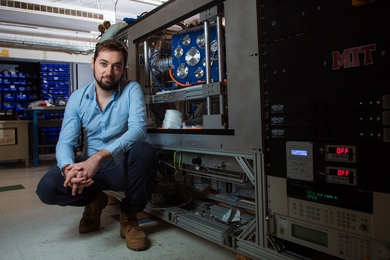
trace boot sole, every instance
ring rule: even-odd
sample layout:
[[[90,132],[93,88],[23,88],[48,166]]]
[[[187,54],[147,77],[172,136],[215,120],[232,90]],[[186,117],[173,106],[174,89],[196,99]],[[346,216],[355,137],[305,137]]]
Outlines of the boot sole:
[[[129,250],[138,251],[142,251],[148,249],[150,245],[150,242],[148,238],[147,243],[145,246],[139,247],[132,247],[130,246],[126,243],[127,248],[131,249]],[[122,239],[126,239],[125,235],[122,234],[122,232],[120,232],[120,236]]]
[[[95,231],[99,229],[100,225],[100,221],[99,224],[99,225],[95,227],[88,229],[79,229],[79,233],[90,233]]]
[[[150,241],[151,240],[147,239],[148,243],[147,241],[146,245],[140,247],[134,246],[133,247],[128,245],[127,242],[126,240],[126,245],[128,249],[135,251],[142,251],[148,249],[150,245]],[[123,236],[121,231],[120,233],[120,237],[124,239],[126,239],[126,237],[124,234]]]
[[[148,242],[145,246],[139,247],[131,247],[126,243],[127,248],[131,249],[129,250],[137,251],[141,251],[145,250],[149,248],[150,243],[148,240]]]

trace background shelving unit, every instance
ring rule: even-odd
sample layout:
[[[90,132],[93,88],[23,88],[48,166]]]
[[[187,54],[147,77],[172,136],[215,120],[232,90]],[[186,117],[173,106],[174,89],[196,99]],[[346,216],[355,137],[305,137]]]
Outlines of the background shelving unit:
[[[41,95],[43,100],[52,100],[56,106],[62,105],[67,102],[69,98],[70,78],[70,65],[66,63],[40,63],[41,87]],[[56,143],[58,139],[61,128],[61,123],[53,126],[40,128],[40,136],[42,140],[40,142],[51,144]],[[41,115],[41,121],[48,120],[52,120],[61,122],[64,114],[58,113],[47,113]]]
[[[30,103],[39,100],[51,100],[55,106],[65,105],[70,96],[70,83],[71,79],[70,70],[70,64],[66,63],[31,62],[0,60],[0,119],[5,120],[33,120],[31,113],[26,113],[26,108],[28,108]],[[56,111],[55,113],[43,113],[39,114],[37,127],[32,127],[32,123],[29,124],[29,137],[30,157],[36,154],[47,153],[53,153],[60,133],[63,116],[63,112]],[[33,133],[35,130],[38,134],[36,139],[37,145],[33,140]],[[38,148],[38,152],[34,151],[36,144]]]
[[[40,99],[39,86],[40,88],[39,73],[39,63],[12,62],[0,61],[0,110],[5,111],[14,115],[14,119],[26,119],[25,109],[32,102]]]

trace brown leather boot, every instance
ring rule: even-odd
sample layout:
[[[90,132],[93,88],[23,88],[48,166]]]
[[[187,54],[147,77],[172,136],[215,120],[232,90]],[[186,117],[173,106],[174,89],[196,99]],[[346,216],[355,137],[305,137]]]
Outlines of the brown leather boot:
[[[130,249],[135,251],[139,251],[147,249],[149,246],[149,241],[144,231],[142,231],[138,224],[137,214],[132,214],[128,215],[122,212],[121,211],[120,218],[120,235],[122,238],[126,238],[126,246]]]
[[[79,226],[79,233],[87,233],[92,232],[100,228],[100,219],[102,211],[106,206],[108,201],[108,197],[104,192],[100,192],[98,197],[90,204],[85,207],[83,214],[83,216],[80,221]]]

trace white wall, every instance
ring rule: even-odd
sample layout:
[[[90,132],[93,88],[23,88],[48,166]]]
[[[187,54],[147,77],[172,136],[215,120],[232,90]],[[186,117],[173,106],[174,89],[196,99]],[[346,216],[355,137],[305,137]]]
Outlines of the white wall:
[[[94,80],[93,72],[91,68],[90,63],[89,64],[85,63],[73,63],[72,66],[72,74],[71,72],[72,78],[72,85],[70,91],[71,93],[75,90],[83,87],[90,83]]]

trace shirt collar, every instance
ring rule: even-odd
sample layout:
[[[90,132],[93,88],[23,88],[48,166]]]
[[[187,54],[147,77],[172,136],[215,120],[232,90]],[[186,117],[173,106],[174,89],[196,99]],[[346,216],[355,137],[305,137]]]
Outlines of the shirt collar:
[[[86,95],[85,95],[87,99],[94,99],[96,95],[96,81],[92,81],[94,82],[90,83],[89,87],[86,92]],[[115,98],[122,91],[124,87],[123,85],[123,81],[122,80],[119,84],[118,88],[114,93],[112,96],[112,98]]]

